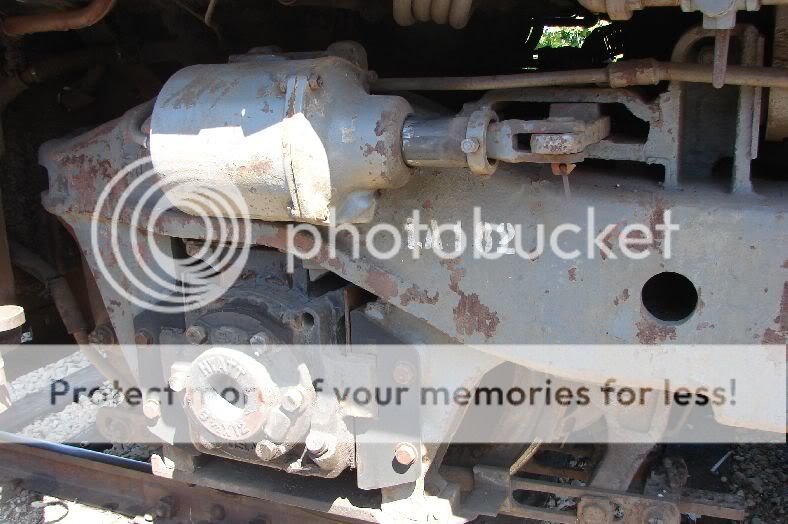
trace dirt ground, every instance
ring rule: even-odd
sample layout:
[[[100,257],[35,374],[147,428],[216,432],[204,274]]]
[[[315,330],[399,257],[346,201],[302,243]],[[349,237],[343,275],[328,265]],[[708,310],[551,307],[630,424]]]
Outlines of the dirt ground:
[[[41,524],[45,523],[72,524],[120,524],[142,523],[146,520],[141,516],[134,519],[89,507],[78,503],[41,495],[17,488],[9,484],[0,484],[0,522],[11,524]]]

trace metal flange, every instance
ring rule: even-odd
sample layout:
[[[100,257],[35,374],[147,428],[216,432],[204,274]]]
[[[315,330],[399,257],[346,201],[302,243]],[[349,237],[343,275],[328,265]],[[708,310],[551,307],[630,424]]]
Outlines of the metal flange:
[[[498,121],[498,116],[495,112],[488,108],[482,108],[472,113],[469,119],[466,134],[466,138],[462,144],[463,150],[466,154],[469,167],[472,173],[481,176],[490,176],[497,170],[497,161],[489,159],[487,155],[487,135],[490,124]]]

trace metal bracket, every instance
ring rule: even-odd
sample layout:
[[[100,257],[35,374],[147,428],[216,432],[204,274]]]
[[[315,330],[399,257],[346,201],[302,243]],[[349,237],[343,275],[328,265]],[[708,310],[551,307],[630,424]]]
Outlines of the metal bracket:
[[[610,134],[610,118],[600,114],[599,104],[568,104],[552,104],[549,118],[545,120],[508,120],[490,125],[487,137],[487,156],[502,161],[514,163],[576,163],[585,159],[585,151],[588,146],[600,142]],[[518,137],[530,135],[530,147],[526,149],[522,148]]]
[[[488,149],[488,135],[492,124],[498,121],[498,117],[496,113],[488,108],[483,108],[474,112],[470,116],[466,133],[466,138],[463,142],[462,147],[467,156],[468,164],[472,172],[477,175],[484,176],[489,176],[493,174],[498,166],[495,160],[491,161]]]

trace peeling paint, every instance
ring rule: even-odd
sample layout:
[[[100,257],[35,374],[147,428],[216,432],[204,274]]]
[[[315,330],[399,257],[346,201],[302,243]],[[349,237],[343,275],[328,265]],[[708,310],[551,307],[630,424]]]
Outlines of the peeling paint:
[[[670,340],[676,340],[677,336],[675,326],[659,325],[654,321],[643,318],[636,323],[637,331],[636,336],[641,344],[656,344]]]
[[[630,296],[628,288],[625,288],[621,293],[614,298],[613,302],[615,306],[619,306],[621,304],[626,303]]]
[[[414,284],[403,293],[400,297],[400,303],[402,306],[406,306],[412,303],[435,305],[438,301],[439,297],[439,291],[435,292],[434,296],[430,296],[426,290],[423,290]]]
[[[449,288],[459,295],[460,299],[457,306],[453,310],[455,325],[459,334],[470,336],[476,333],[482,333],[488,339],[494,335],[500,320],[497,313],[491,310],[481,302],[478,295],[474,293],[469,295],[464,292],[459,285],[466,271],[458,266],[462,263],[462,259],[441,261],[441,265],[448,268],[450,281]]]

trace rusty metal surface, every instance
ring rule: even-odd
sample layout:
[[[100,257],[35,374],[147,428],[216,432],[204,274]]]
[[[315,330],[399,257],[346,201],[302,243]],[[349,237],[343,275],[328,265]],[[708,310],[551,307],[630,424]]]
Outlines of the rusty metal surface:
[[[220,513],[227,522],[341,522],[380,521],[382,517],[379,509],[380,499],[373,495],[355,492],[347,498],[348,492],[319,479],[294,479],[283,482],[283,473],[261,474],[252,466],[215,461],[202,464],[199,473],[175,473],[174,480],[116,466],[68,456],[48,450],[21,445],[0,445],[0,476],[30,490],[106,508],[131,516],[146,514],[156,515],[158,522],[179,522],[185,519],[215,521]],[[591,501],[611,501],[623,507],[627,523],[644,522],[640,517],[656,508],[666,512],[665,504],[683,512],[740,520],[745,517],[741,500],[734,496],[686,489],[680,498],[669,502],[657,497],[511,477],[505,469],[481,467],[472,477],[470,488],[480,479],[488,479],[489,487],[476,495],[492,490],[501,496],[477,499],[488,506],[487,515],[498,509],[505,514],[529,518],[540,518],[554,522],[575,522],[576,517],[573,513],[526,506],[515,501],[511,493],[519,490],[534,491]],[[312,496],[309,500],[294,493],[297,488],[304,489],[310,487]],[[468,515],[479,513],[471,507],[475,498],[469,497],[464,508]],[[497,500],[499,505],[489,505]]]
[[[47,450],[16,444],[2,444],[0,448],[0,475],[7,480],[15,480],[15,484],[31,491],[72,500],[131,516],[149,514],[156,517],[156,522],[211,521],[224,520],[228,522],[269,523],[304,522],[359,522],[351,518],[328,515],[316,507],[306,508],[286,506],[282,503],[241,495],[229,490],[212,489],[112,465],[67,456]]]
[[[491,92],[480,99],[478,105],[490,105],[495,109],[503,107],[513,102],[530,102],[564,104],[588,103],[605,105],[612,104],[621,104],[636,118],[649,124],[648,134],[643,140],[614,134],[588,146],[585,152],[585,157],[609,160],[631,160],[644,163],[661,165],[665,168],[664,185],[668,187],[676,187],[678,183],[679,169],[679,139],[680,135],[677,104],[679,100],[672,91],[662,94],[654,100],[647,100],[640,94],[634,91],[625,89],[569,88],[559,90],[536,88],[537,89],[507,90]]]
[[[774,332],[783,328],[773,320],[784,308],[784,254],[772,248],[779,244],[786,205],[777,192],[755,207],[703,184],[682,192],[667,192],[654,183],[601,175],[580,166],[573,175],[574,200],[568,204],[564,201],[559,180],[552,181],[532,167],[502,168],[490,182],[480,182],[466,172],[447,171],[415,178],[414,183],[392,195],[379,210],[377,220],[404,224],[412,209],[421,209],[424,219],[444,223],[473,223],[473,205],[482,206],[485,221],[504,224],[518,216],[518,222],[553,224],[569,221],[583,224],[588,206],[596,206],[598,231],[606,224],[642,223],[656,225],[665,210],[672,210],[674,222],[682,224],[670,262],[656,257],[636,262],[598,257],[567,262],[546,254],[531,262],[512,255],[493,261],[469,258],[453,261],[440,261],[431,253],[422,253],[420,260],[378,262],[375,270],[356,275],[357,266],[339,265],[339,273],[459,340],[469,342],[634,343],[736,341],[746,343],[774,340]],[[699,291],[701,303],[690,319],[679,325],[658,325],[641,306],[640,291],[646,280],[659,272],[672,270],[687,275]],[[413,287],[440,298],[435,303],[407,301],[403,296]],[[742,303],[760,304],[747,312],[735,305]]]
[[[598,524],[615,521],[630,524],[638,524],[649,521],[645,516],[655,517],[657,512],[662,514],[661,522],[678,523],[679,513],[689,513],[741,521],[745,516],[743,499],[734,495],[686,488],[678,490],[677,495],[665,499],[664,495],[622,490],[606,489],[532,479],[508,475],[505,469],[485,466],[470,468],[443,466],[439,471],[446,480],[459,484],[463,493],[471,493],[463,501],[461,512],[510,515],[522,518],[569,524],[581,523]],[[522,502],[524,492],[550,494],[560,497],[578,499],[577,511],[553,509],[531,505]],[[622,513],[621,518],[612,519],[617,505]],[[553,471],[551,476],[565,477],[562,471]],[[491,511],[490,504],[497,506]]]
[[[585,150],[591,145],[599,142],[608,136],[610,129],[610,119],[601,115],[597,104],[552,104],[549,119],[535,121],[509,120],[492,123],[488,131],[486,154],[491,158],[512,163],[573,163],[581,161],[585,158]],[[518,140],[519,135],[530,135],[530,149],[521,147]]]
[[[578,168],[573,175],[575,195],[570,205],[565,202],[558,183],[536,168],[503,167],[493,179],[484,182],[462,169],[420,174],[406,187],[389,193],[377,212],[376,221],[405,225],[413,209],[419,209],[428,221],[473,223],[473,205],[482,207],[487,222],[504,224],[517,217],[519,222],[553,224],[569,221],[584,222],[588,205],[597,207],[597,224],[660,223],[662,212],[671,209],[674,221],[683,225],[674,245],[672,261],[653,257],[643,261],[608,260],[601,256],[569,262],[545,255],[529,262],[510,255],[494,261],[464,259],[444,262],[427,251],[417,261],[408,258],[372,262],[370,258],[353,259],[340,241],[337,258],[329,261],[327,249],[317,255],[317,262],[461,342],[644,343],[673,342],[679,343],[750,342],[784,340],[784,326],[773,320],[784,308],[784,254],[772,248],[780,244],[785,205],[777,187],[762,186],[763,200],[753,207],[751,200],[728,195],[709,185],[686,186],[683,192],[671,192],[648,180],[613,177]],[[42,155],[50,170],[51,189],[45,200],[50,210],[74,223],[78,238],[87,233],[78,216],[90,213],[95,196],[120,159],[105,159],[99,152],[116,140],[110,132],[114,123]],[[640,289],[648,278],[667,269],[684,274],[695,284],[700,296],[699,306],[690,319],[680,325],[659,325],[650,318],[639,301]],[[204,226],[186,215],[172,214],[162,218],[156,226],[161,235],[199,239],[205,235]],[[285,227],[256,221],[253,228],[254,242],[284,250],[287,246]],[[101,289],[106,302],[118,315],[124,304],[107,289]],[[412,300],[413,290],[426,292],[437,300]],[[296,236],[296,244],[302,249],[311,246],[310,237]],[[743,310],[735,305],[745,302],[760,306]],[[560,322],[561,318],[573,318],[571,325]],[[121,341],[123,326],[115,326]],[[581,302],[574,299],[578,294],[588,298]],[[118,322],[129,323],[121,314]],[[522,312],[513,315],[514,305]]]
[[[633,524],[649,521],[643,516],[648,512],[653,511],[654,506],[662,506],[666,502],[658,497],[605,490],[517,478],[512,478],[511,485],[513,490],[523,490],[545,492],[564,497],[594,498],[611,501],[624,509],[624,523]],[[694,513],[708,516],[733,520],[743,520],[746,515],[742,499],[733,495],[708,492],[696,490],[688,490],[675,502],[675,509],[682,513]],[[509,508],[503,509],[502,513],[528,518],[529,507],[524,507],[512,499]]]

